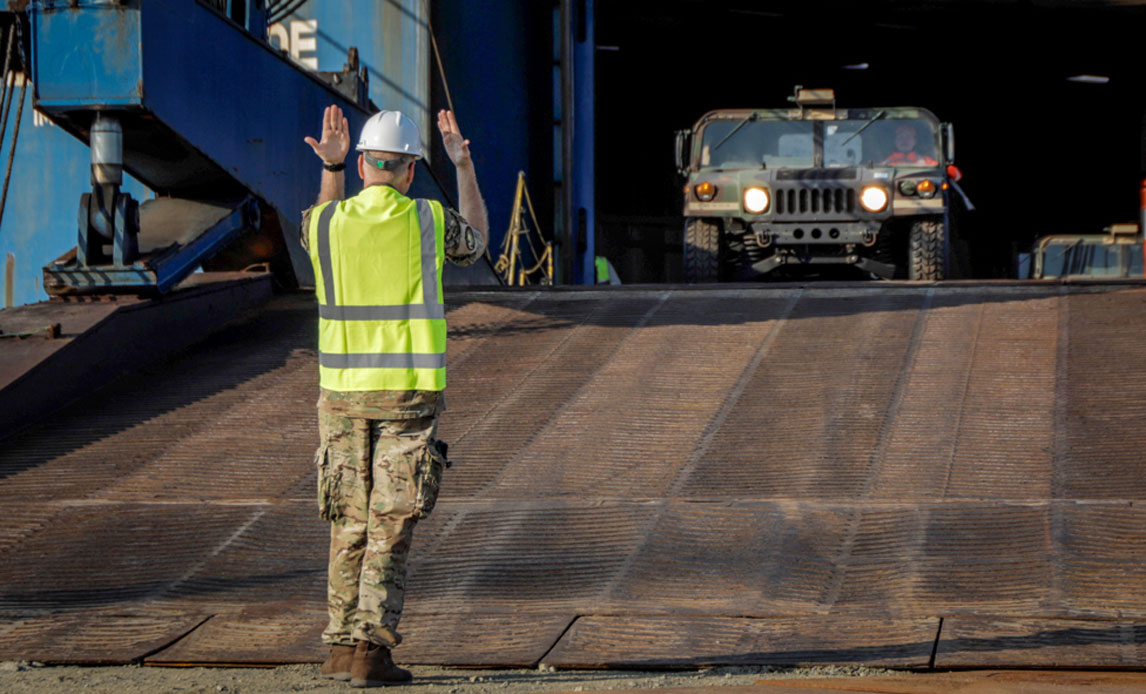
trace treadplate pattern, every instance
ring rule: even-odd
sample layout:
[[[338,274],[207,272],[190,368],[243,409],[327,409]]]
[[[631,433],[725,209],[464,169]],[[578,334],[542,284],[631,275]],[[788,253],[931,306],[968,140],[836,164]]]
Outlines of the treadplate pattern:
[[[690,666],[725,663],[834,662],[914,667],[991,665],[1146,666],[1146,480],[1141,466],[1146,430],[1146,289],[1133,286],[1062,287],[977,284],[918,286],[868,284],[849,287],[752,287],[460,292],[450,298],[449,402],[439,430],[454,459],[438,507],[416,532],[399,662],[494,666]],[[313,504],[316,380],[314,298],[298,294],[279,298],[167,363],[146,368],[2,443],[0,450],[0,658],[75,662],[234,663],[312,662],[322,658],[327,530]],[[54,647],[63,634],[86,634],[83,647]]]

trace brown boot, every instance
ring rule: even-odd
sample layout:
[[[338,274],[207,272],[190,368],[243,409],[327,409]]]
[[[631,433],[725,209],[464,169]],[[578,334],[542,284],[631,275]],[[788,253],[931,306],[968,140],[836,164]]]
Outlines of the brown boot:
[[[355,646],[337,645],[332,645],[329,657],[320,665],[320,676],[324,678],[341,681],[347,681],[351,679],[351,670],[355,652]]]
[[[398,667],[393,663],[389,648],[366,641],[358,641],[354,655],[351,671],[350,686],[357,688],[375,687],[408,682],[412,679],[412,674],[407,670]]]

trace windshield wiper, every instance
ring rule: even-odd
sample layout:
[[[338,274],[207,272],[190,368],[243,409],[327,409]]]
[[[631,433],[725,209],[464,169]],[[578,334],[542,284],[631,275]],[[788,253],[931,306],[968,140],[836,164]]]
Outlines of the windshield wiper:
[[[1062,245],[1058,253],[1058,257],[1061,258],[1067,253],[1082,243],[1083,239],[1080,238],[1075,240],[1068,244]]]
[[[753,112],[737,124],[733,130],[712,147],[710,151],[714,151],[718,148],[740,130],[743,126],[749,122],[754,122],[758,117],[757,113]]]
[[[857,136],[878,119],[885,115],[885,110],[880,110],[874,115],[863,125],[853,133],[840,145],[841,147],[845,145]]]

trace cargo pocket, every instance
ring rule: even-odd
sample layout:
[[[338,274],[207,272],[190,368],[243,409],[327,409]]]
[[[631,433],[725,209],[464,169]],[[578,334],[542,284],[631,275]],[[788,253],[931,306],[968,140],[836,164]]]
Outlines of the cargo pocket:
[[[315,463],[317,471],[317,497],[319,514],[321,519],[328,521],[336,520],[337,515],[339,491],[340,486],[337,472],[330,463],[328,453],[328,448],[324,443],[317,451],[315,457]]]
[[[447,457],[447,443],[433,439],[426,448],[418,463],[417,488],[413,513],[413,517],[417,519],[423,518],[429,515],[435,507],[444,471],[451,464]]]

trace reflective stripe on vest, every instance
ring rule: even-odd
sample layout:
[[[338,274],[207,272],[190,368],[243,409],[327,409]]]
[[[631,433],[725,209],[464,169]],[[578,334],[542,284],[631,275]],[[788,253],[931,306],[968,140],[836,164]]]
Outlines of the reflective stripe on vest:
[[[445,354],[338,354],[320,353],[320,365],[328,368],[339,369],[359,368],[436,369],[445,367]]]
[[[321,387],[339,391],[387,390],[441,390],[445,384],[445,308],[440,299],[439,271],[444,261],[443,243],[444,221],[440,205],[419,198],[408,212],[384,217],[410,201],[395,190],[366,190],[371,197],[391,198],[378,214],[387,221],[379,222],[354,217],[373,214],[377,201],[351,199],[341,204],[342,216],[335,220],[341,203],[330,203],[321,207],[311,230],[311,258],[321,282],[319,353]],[[387,253],[386,249],[365,255],[353,245],[355,240],[369,242],[368,234],[383,224],[404,224],[409,231],[411,214],[416,214],[420,261],[415,269],[407,252]],[[409,279],[404,292],[411,303],[391,304],[343,304],[346,292],[358,297],[381,296],[371,283],[379,280],[380,273]],[[351,245],[332,250],[331,223],[340,231],[339,239]],[[336,255],[341,274],[336,278],[334,270]],[[413,249],[413,238],[407,238],[407,248]],[[413,296],[420,284],[422,297]],[[393,227],[386,227],[388,234],[397,232]],[[388,286],[391,295],[399,288]]]

